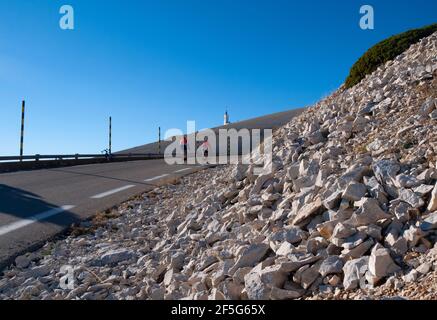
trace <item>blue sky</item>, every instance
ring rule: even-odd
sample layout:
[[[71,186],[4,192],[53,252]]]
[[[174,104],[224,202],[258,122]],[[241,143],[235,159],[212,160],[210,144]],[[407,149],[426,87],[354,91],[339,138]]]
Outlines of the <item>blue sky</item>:
[[[432,0],[335,1],[249,0],[158,0],[151,1],[70,0],[0,0],[0,155],[16,155],[19,151],[20,101],[24,98],[27,103],[25,145],[25,153],[98,153],[107,146],[107,117],[113,116],[113,150],[119,150],[157,140],[157,126],[164,130],[172,128],[184,128],[187,120],[195,120],[198,129],[220,125],[227,105],[233,121],[309,105],[338,87],[345,79],[351,66],[370,46],[391,35],[410,29],[437,22],[437,2]],[[359,7],[364,4],[372,4],[375,10],[375,30],[365,32],[359,28]],[[75,8],[75,30],[69,31],[59,29],[59,8],[65,3]]]

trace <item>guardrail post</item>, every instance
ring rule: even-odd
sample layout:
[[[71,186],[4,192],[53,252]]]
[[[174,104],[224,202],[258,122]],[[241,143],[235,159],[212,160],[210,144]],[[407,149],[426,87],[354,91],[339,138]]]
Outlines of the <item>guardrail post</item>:
[[[158,142],[158,154],[161,154],[161,129],[159,126],[158,133],[159,137]]]
[[[109,117],[109,155],[113,154],[112,153],[112,117]]]
[[[75,160],[78,160],[79,156],[79,154],[75,154]]]
[[[23,155],[24,137],[24,128],[25,110],[25,102],[23,99],[22,103],[22,107],[21,122],[21,127],[20,144],[20,162],[24,161],[23,160]]]
[[[35,157],[35,161],[38,162],[39,160],[40,155],[38,154],[36,154]]]

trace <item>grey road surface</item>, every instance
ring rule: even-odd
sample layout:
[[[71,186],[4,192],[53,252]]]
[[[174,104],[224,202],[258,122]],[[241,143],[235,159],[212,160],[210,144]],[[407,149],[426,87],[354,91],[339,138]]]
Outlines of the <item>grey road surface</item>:
[[[306,108],[300,108],[267,115],[247,120],[236,122],[225,126],[221,126],[211,129],[217,133],[218,133],[219,129],[229,129],[234,128],[238,130],[245,128],[250,130],[255,129],[276,129],[284,125],[289,122],[293,118],[303,112]],[[132,148],[125,150],[119,152],[121,153],[156,153],[159,149],[158,144],[159,143],[156,142]],[[161,152],[164,152],[165,147],[166,147],[171,143],[166,141],[162,141],[161,146]],[[179,128],[184,131],[186,128]]]
[[[0,174],[0,270],[18,254],[44,243],[67,228],[74,222],[86,219],[101,211],[108,209],[137,194],[150,190],[174,177],[188,174],[203,169],[199,166],[175,165],[169,166],[162,160],[149,160],[128,162],[86,165],[42,170],[26,171]]]

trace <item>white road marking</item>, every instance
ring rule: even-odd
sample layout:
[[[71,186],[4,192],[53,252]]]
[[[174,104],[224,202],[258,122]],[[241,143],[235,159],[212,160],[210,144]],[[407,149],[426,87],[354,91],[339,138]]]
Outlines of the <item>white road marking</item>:
[[[58,208],[54,208],[45,212],[38,214],[35,215],[28,218],[17,221],[0,227],[0,236],[4,235],[31,224],[48,218],[58,214],[69,210],[75,207],[76,206],[70,205],[66,205]]]
[[[186,168],[184,169],[179,170],[173,172],[175,173],[179,173],[182,172],[193,169],[191,168]]]
[[[164,177],[168,176],[170,174],[164,174],[159,176],[158,176],[144,180],[145,182],[149,182],[157,180]]]
[[[116,189],[110,190],[106,192],[92,196],[91,199],[100,199],[116,193],[119,192],[123,191],[130,188],[135,187],[135,185],[127,185]]]

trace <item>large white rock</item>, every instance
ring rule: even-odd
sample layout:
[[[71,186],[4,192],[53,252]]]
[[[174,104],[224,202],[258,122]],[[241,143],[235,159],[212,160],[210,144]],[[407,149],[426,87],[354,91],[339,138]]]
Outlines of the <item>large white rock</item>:
[[[368,269],[372,275],[378,278],[383,278],[391,274],[400,270],[399,266],[395,264],[390,255],[390,250],[378,243],[373,248],[370,255]]]
[[[324,260],[321,264],[319,268],[319,272],[324,278],[326,275],[333,274],[337,274],[341,273],[344,265],[343,261],[337,256],[330,256]]]
[[[300,224],[305,222],[306,220],[314,215],[318,214],[323,209],[323,205],[321,200],[319,199],[321,198],[317,198],[316,200],[311,203],[305,205],[301,208],[296,216],[292,221],[292,225],[300,225]]]
[[[270,248],[268,244],[262,243],[253,244],[246,248],[239,257],[237,261],[233,267],[229,271],[229,275],[233,275],[239,268],[248,267],[252,267],[262,259],[266,254]]]
[[[360,258],[352,260],[346,262],[343,268],[344,276],[343,285],[346,290],[352,290],[357,288],[360,284],[361,279],[363,278],[368,269],[369,257],[365,256]]]
[[[392,217],[392,216],[384,212],[379,205],[379,203],[376,199],[370,198],[363,198],[359,203],[359,209],[354,213],[350,219],[344,223],[356,227],[374,224],[378,221],[384,219],[388,219]]]

